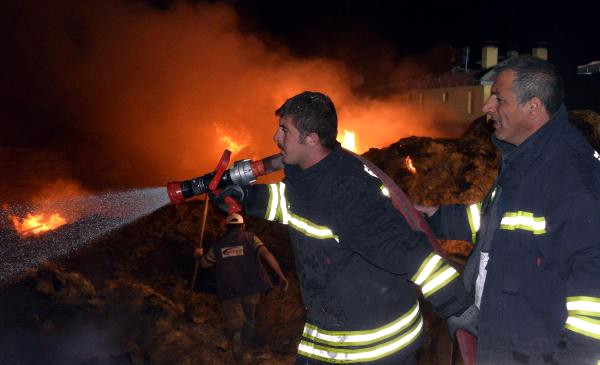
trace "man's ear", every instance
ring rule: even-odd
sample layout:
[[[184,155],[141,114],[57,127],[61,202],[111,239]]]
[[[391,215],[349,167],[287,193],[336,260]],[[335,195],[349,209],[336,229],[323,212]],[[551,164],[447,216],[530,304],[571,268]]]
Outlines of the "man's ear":
[[[527,110],[530,113],[532,113],[537,116],[539,113],[545,110],[544,104],[542,102],[538,97],[533,97],[528,101]]]
[[[527,103],[527,111],[530,116],[530,120],[542,121],[546,121],[549,117],[544,104],[538,97],[532,97]]]
[[[320,144],[320,139],[317,133],[313,132],[312,132],[308,134],[305,139],[307,145],[311,146],[315,146],[319,144]]]

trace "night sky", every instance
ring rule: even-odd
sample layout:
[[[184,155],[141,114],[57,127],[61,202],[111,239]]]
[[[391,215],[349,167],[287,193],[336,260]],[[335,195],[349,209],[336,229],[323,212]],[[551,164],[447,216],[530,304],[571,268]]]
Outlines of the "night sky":
[[[480,58],[482,43],[497,41],[502,56],[509,46],[527,54],[538,41],[547,43],[550,61],[557,65],[565,79],[568,108],[600,110],[600,75],[576,76],[576,66],[600,59],[598,37],[600,33],[599,4],[591,1],[400,2],[396,1],[229,1],[107,0],[85,1],[9,0],[2,3],[0,33],[3,55],[0,59],[0,124],[0,146],[7,147],[41,148],[61,151],[75,168],[75,179],[87,186],[119,186],[156,184],[169,177],[182,178],[215,164],[223,146],[212,146],[216,129],[247,143],[240,155],[259,157],[276,151],[270,139],[274,121],[273,110],[294,93],[306,89],[321,90],[331,95],[339,107],[340,121],[363,137],[367,146],[395,142],[375,139],[362,121],[371,113],[374,120],[399,119],[403,112],[393,109],[395,87],[404,79],[429,73],[441,74],[460,58],[462,47],[470,46],[472,68]],[[441,135],[424,120],[387,133],[395,135]],[[385,117],[373,115],[382,111]]]
[[[530,53],[533,45],[546,44],[549,50],[549,60],[557,66],[565,79],[568,106],[573,109],[590,108],[600,112],[600,76],[576,76],[576,66],[600,59],[600,3],[596,1],[519,1],[515,0],[495,1],[412,1],[408,2],[388,1],[285,1],[268,0],[264,1],[232,1],[249,29],[261,31],[288,45],[301,56],[333,55],[359,69],[366,67],[372,59],[389,57],[396,63],[404,57],[417,57],[428,63],[434,69],[447,66],[440,60],[436,60],[432,54],[436,49],[449,46],[458,49],[469,45],[474,60],[479,60],[481,56],[480,47],[489,40],[498,44],[500,54],[506,53],[508,47],[515,48],[521,53]],[[382,81],[384,76],[373,71],[371,77],[376,81]]]

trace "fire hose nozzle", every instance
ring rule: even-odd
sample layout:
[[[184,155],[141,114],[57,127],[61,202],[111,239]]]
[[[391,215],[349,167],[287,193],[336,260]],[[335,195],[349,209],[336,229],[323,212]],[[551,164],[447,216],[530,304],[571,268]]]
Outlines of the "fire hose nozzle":
[[[167,185],[167,191],[170,201],[175,205],[183,203],[186,199],[225,187],[232,184],[244,186],[253,184],[259,176],[265,175],[284,167],[279,154],[267,157],[261,160],[255,161],[248,159],[236,161],[229,169],[225,170],[228,164],[230,152],[226,150],[223,155],[215,171],[206,174],[189,180],[181,181],[170,181]]]
[[[185,198],[182,191],[182,182],[176,181],[169,181],[167,184],[167,190],[168,196],[172,204],[178,205],[184,202]]]

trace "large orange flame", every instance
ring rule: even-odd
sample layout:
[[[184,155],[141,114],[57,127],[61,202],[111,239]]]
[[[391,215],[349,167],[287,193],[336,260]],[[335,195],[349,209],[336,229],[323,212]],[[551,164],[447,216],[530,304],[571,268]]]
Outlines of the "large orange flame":
[[[344,134],[338,136],[338,140],[345,149],[355,152],[358,152],[356,146],[356,133],[351,131],[345,130],[344,129]]]
[[[247,146],[247,141],[245,140],[241,142],[236,141],[236,139],[229,134],[225,133],[225,132],[220,126],[215,123],[215,129],[218,137],[224,148],[229,150],[233,153],[237,153],[245,147]]]
[[[29,213],[26,218],[20,218],[16,216],[10,216],[16,230],[22,238],[23,237],[34,235],[38,235],[44,232],[55,229],[67,223],[65,218],[63,218],[60,214],[56,213],[49,215],[43,213],[35,214]]]

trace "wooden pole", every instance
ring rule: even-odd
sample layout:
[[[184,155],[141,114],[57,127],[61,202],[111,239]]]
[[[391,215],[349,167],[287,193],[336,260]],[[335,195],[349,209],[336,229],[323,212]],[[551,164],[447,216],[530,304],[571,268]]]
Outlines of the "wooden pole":
[[[203,242],[207,217],[209,201],[208,196],[205,196],[205,200],[201,228],[199,246],[196,248],[203,248]],[[194,271],[190,286],[190,291],[193,293],[197,277],[199,266],[200,258],[197,258],[195,261]],[[191,292],[190,295],[191,297]]]
[[[187,302],[185,306],[185,314],[188,320],[193,320],[193,315],[191,306],[191,302],[197,278],[200,264],[200,258],[196,258],[195,263],[194,270],[192,278],[190,285],[190,291]],[[203,244],[207,216],[209,203],[209,199],[207,195],[205,195],[205,200],[202,220],[201,225],[200,239],[199,244],[197,248],[202,248]]]

